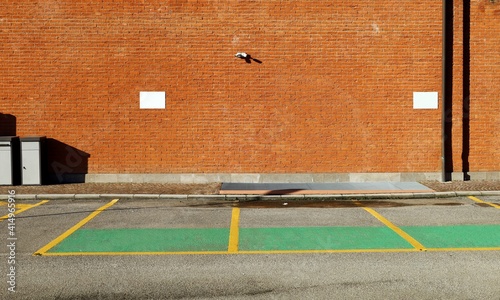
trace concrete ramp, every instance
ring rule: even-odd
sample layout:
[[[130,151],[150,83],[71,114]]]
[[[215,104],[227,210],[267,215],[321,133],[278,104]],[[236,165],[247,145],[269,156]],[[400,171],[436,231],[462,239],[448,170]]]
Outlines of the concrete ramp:
[[[423,193],[434,192],[433,190],[417,182],[362,182],[358,183],[223,183],[219,194],[243,194],[266,195],[304,194],[353,194],[394,193]]]

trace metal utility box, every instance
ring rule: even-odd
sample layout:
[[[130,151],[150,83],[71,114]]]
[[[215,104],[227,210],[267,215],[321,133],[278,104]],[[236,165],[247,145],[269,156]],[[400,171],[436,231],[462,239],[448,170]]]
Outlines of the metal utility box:
[[[46,162],[45,145],[46,137],[42,136],[37,137],[24,137],[20,138],[21,150],[21,163],[22,167],[21,169],[22,185],[40,185],[44,183],[45,179],[45,170]]]
[[[19,141],[19,137],[15,136],[0,136],[0,185],[16,185],[20,183],[20,160]]]

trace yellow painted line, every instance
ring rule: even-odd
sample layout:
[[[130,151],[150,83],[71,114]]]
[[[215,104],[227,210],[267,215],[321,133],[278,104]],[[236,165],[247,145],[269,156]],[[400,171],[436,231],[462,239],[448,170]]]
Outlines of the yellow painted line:
[[[21,208],[30,207],[34,205],[32,204],[27,204],[16,202],[16,208],[23,209]],[[0,206],[8,206],[8,201],[0,201]],[[46,201],[48,201],[47,199]]]
[[[357,204],[356,205],[362,208],[373,216],[400,236],[408,242],[416,249],[420,251],[426,251],[426,248],[419,242],[403,230],[398,227],[391,222],[387,219],[378,213],[373,209],[366,207],[363,206],[361,202],[357,201],[353,201]]]
[[[65,232],[49,243],[34,253],[34,255],[46,255],[46,252],[58,244],[77,230],[87,223],[101,212],[115,204],[118,200],[119,199],[114,199],[105,205],[99,208],[83,219]]]
[[[232,211],[232,215],[231,220],[229,237],[228,250],[229,253],[233,253],[238,252],[239,234],[239,224],[240,212],[240,208],[233,208]]]
[[[500,205],[493,203],[485,201],[482,200],[478,198],[473,196],[469,196],[468,198],[478,203],[486,204],[498,209],[500,209]]]
[[[447,251],[500,251],[500,247],[474,247],[472,248],[427,248],[427,251],[439,252],[440,251],[446,252]]]
[[[114,255],[119,256],[147,255],[226,255],[231,253],[224,251],[202,251],[198,252],[54,252],[44,253],[43,256],[96,256],[101,255],[106,256],[110,256]]]
[[[401,248],[403,249],[355,249],[347,250],[349,249],[335,250],[290,250],[254,251],[240,251],[236,252],[216,251],[185,252],[179,251],[181,252],[62,252],[44,253],[43,256],[81,256],[104,255],[108,256],[112,255],[121,256],[144,255],[219,255],[252,254],[310,254],[333,253],[380,253],[403,252],[421,252],[416,249]]]
[[[408,248],[402,248],[400,249],[335,249],[327,250],[329,249],[317,250],[273,250],[261,251],[257,250],[251,251],[239,251],[238,254],[310,254],[333,253],[380,253],[403,252],[417,252],[420,250]]]
[[[240,251],[232,253],[224,251],[211,251],[189,252],[62,252],[44,253],[43,256],[123,256],[146,255],[254,255],[293,254],[324,254],[347,253],[401,253],[405,252],[407,253],[416,252],[421,253],[422,251],[418,249],[400,248],[402,249],[352,249],[330,250],[291,250],[255,251]],[[483,248],[426,248],[426,252],[442,252],[465,251],[500,251],[500,247],[485,247]]]
[[[19,207],[21,208],[17,209],[16,210],[14,213],[14,215],[16,215],[29,209],[36,207],[45,203],[49,202],[49,200],[43,200],[33,205],[25,204],[21,204],[23,205],[16,204],[16,208]],[[6,219],[8,219],[9,214],[0,217],[0,222]]]

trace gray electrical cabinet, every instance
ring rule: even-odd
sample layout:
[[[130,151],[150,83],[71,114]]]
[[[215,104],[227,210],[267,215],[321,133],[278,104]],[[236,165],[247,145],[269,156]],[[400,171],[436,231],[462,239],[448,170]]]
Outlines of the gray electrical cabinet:
[[[15,136],[0,136],[0,185],[16,185],[20,183],[20,160],[19,141],[19,137]]]
[[[45,143],[46,137],[42,136],[37,137],[24,137],[20,138],[21,150],[21,163],[22,167],[21,169],[22,185],[40,185],[44,183],[45,179],[45,166],[46,162],[45,147]]]

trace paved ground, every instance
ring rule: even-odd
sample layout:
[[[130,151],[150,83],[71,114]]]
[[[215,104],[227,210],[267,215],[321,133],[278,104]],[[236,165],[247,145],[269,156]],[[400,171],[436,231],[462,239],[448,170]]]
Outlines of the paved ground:
[[[382,199],[366,201],[321,201],[289,204],[283,200],[248,202],[185,203],[181,201],[108,199],[86,200],[17,201],[14,223],[4,216],[0,224],[0,234],[7,244],[14,243],[14,250],[4,246],[1,251],[2,269],[7,272],[14,266],[15,294],[8,291],[9,284],[5,280],[0,289],[1,299],[154,299],[428,299],[500,299],[499,275],[500,231],[500,196],[458,197],[448,199]],[[8,213],[9,201],[2,201],[0,208]]]
[[[341,210],[315,209],[311,208],[307,210],[308,217],[302,216],[303,210],[293,210],[286,213],[275,209],[233,208],[206,208],[190,209],[169,207],[159,201],[146,201],[142,204],[135,201],[123,201],[111,200],[88,217],[66,232],[64,239],[57,239],[35,253],[39,255],[75,255],[108,253],[135,254],[151,254],[202,253],[206,254],[237,253],[313,252],[362,251],[434,251],[464,249],[479,250],[492,248],[500,250],[500,225],[494,222],[500,215],[495,210],[481,211],[479,217],[482,221],[488,211],[490,218],[477,225],[470,208],[455,209],[452,217],[440,216],[439,223],[417,221],[428,218],[432,211],[428,209],[419,209],[410,216],[400,216],[391,211],[386,211],[401,225],[396,226],[380,213],[358,201],[353,201],[353,207]],[[465,199],[466,203],[481,200],[475,197],[471,199]],[[414,218],[416,213],[420,213],[420,218]],[[103,213],[97,219],[91,222],[97,215]],[[137,212],[127,213],[129,209]],[[491,207],[498,207],[493,202]],[[489,219],[493,224],[486,223]],[[379,211],[385,212],[383,207]]]

